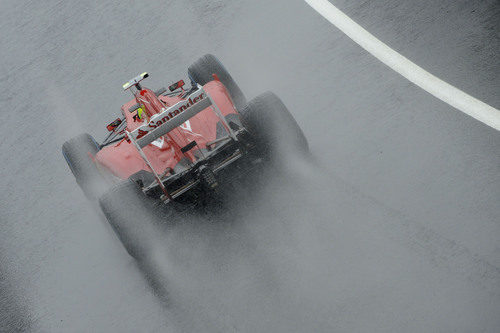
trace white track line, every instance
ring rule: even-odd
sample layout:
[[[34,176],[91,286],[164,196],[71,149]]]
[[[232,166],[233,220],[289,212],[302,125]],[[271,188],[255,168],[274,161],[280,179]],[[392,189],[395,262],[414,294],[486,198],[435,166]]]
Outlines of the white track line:
[[[469,95],[426,71],[389,47],[360,26],[328,1],[326,0],[303,0],[307,3],[320,14],[358,44],[382,62],[412,82],[431,94],[457,109],[493,128],[500,131],[500,111]]]

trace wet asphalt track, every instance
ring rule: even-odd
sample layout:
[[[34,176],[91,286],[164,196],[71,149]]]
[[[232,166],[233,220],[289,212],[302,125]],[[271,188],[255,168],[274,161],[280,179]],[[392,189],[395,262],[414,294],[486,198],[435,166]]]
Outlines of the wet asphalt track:
[[[318,331],[361,332],[416,331],[497,332],[500,326],[500,176],[499,133],[456,111],[412,85],[369,56],[301,1],[192,1],[128,4],[118,1],[90,4],[74,1],[21,2],[2,0],[0,101],[3,109],[0,150],[3,160],[0,182],[0,330],[45,332],[140,331],[193,332]],[[317,159],[315,166],[292,161],[289,176],[265,180],[261,192],[235,200],[217,220],[194,219],[172,230],[149,266],[139,268],[127,255],[94,208],[84,200],[60,154],[61,143],[84,130],[102,138],[107,120],[113,120],[126,96],[120,89],[122,82],[145,70],[151,72],[150,86],[156,87],[184,77],[188,65],[207,51],[219,55],[249,97],[271,88],[282,97],[302,126]],[[499,1],[376,1],[336,1],[332,2],[383,41],[437,76],[495,107],[500,108]]]

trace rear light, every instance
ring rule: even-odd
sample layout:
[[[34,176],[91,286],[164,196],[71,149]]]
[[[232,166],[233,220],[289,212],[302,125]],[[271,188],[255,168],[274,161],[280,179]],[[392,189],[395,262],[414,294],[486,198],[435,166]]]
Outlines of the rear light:
[[[123,121],[119,118],[116,119],[116,120],[111,123],[107,125],[107,130],[111,132],[115,130],[115,128],[117,128],[122,122]]]

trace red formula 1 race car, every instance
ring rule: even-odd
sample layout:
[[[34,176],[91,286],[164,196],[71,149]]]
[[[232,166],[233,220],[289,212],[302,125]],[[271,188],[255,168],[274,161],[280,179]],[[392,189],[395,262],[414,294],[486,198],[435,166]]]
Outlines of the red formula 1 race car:
[[[232,177],[248,172],[281,153],[280,149],[285,145],[293,150],[304,153],[308,151],[307,141],[293,117],[279,98],[270,92],[260,95],[247,103],[244,95],[227,71],[214,55],[205,55],[187,69],[192,86],[187,90],[182,80],[173,84],[167,89],[153,91],[142,86],[149,73],[144,73],[124,84],[123,88],[132,92],[134,98],[121,107],[122,116],[108,125],[109,135],[100,145],[88,134],[83,134],[63,143],[62,153],[83,192],[92,200],[98,200],[104,214],[130,254],[138,257],[138,246],[129,239],[124,223],[141,223],[141,212],[156,206],[177,206],[191,207],[205,201],[221,183],[231,182]]]

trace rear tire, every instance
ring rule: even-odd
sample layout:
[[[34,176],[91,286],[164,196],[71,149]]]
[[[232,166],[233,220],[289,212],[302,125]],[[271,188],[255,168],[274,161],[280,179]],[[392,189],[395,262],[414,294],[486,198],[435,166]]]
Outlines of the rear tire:
[[[260,154],[264,157],[274,158],[283,156],[283,153],[290,153],[297,152],[301,154],[309,154],[309,149],[307,140],[298,124],[280,98],[271,92],[266,92],[251,100],[240,112],[242,124],[251,134]]]
[[[97,199],[103,187],[104,178],[103,177],[92,160],[90,154],[93,158],[99,150],[99,146],[92,136],[86,133],[84,133],[65,142],[62,147],[62,153],[79,186],[87,197],[92,200]]]
[[[246,103],[246,99],[243,93],[229,73],[219,60],[213,55],[207,54],[200,58],[188,68],[188,73],[189,77],[200,85],[204,85],[209,82],[214,80],[212,74],[216,74],[221,82],[222,82],[228,91],[235,106],[238,111],[244,107]]]
[[[157,208],[151,199],[146,196],[134,180],[128,179],[116,184],[99,198],[99,204],[103,213],[116,234],[122,243],[129,255],[139,261],[146,256],[148,247],[154,234],[154,220]]]

